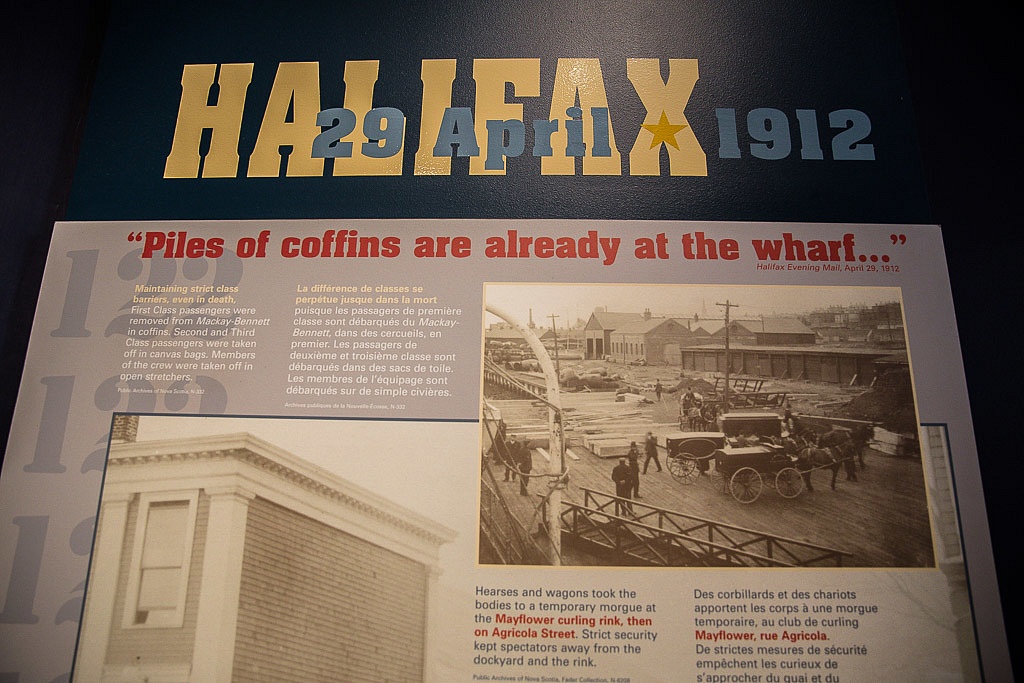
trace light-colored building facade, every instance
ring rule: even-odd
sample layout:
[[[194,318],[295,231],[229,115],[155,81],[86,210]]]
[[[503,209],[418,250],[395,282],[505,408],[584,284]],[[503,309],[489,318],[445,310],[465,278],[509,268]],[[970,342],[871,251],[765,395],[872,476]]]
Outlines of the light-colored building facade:
[[[645,318],[643,314],[611,312],[600,309],[591,314],[584,328],[584,335],[586,347],[585,352],[585,359],[601,359],[611,354],[611,334],[618,328],[631,323],[642,322]]]
[[[74,681],[125,681],[217,683],[231,681],[275,681],[420,682],[424,679],[431,588],[436,578],[440,546],[454,538],[453,532],[247,433],[111,445],[74,672]]]
[[[699,338],[691,332],[687,326],[688,321],[671,318],[651,318],[640,321],[624,324],[610,333],[609,353],[615,360],[626,363],[642,359],[645,363],[658,364],[679,365],[681,361],[680,350]]]

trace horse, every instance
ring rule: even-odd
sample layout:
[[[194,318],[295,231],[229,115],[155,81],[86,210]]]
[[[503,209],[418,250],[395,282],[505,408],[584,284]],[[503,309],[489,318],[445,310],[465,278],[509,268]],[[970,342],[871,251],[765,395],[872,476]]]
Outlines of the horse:
[[[833,473],[830,485],[832,490],[836,490],[836,482],[840,464],[833,449],[816,444],[804,438],[798,440],[791,436],[784,439],[784,445],[789,453],[796,455],[797,459],[797,467],[804,481],[806,489],[810,492],[814,490],[811,481],[811,474],[814,469],[829,467]]]
[[[831,469],[832,475],[830,486],[832,490],[836,490],[836,483],[840,462],[836,459],[832,450],[828,448],[822,448],[808,444],[798,452],[798,465],[808,491],[813,491],[810,475],[812,470],[827,466]]]
[[[830,449],[835,460],[843,465],[847,481],[857,481],[856,466],[856,459],[858,451],[862,450],[862,445],[855,441],[849,429],[838,427],[834,427],[818,437],[818,446]]]

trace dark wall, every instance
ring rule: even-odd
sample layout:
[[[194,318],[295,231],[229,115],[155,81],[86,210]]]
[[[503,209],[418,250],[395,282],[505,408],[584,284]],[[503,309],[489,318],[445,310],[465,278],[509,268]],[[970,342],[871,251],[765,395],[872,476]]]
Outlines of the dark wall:
[[[1024,654],[1020,606],[1023,593],[1018,571],[1020,557],[1018,468],[1006,454],[1012,451],[1021,403],[1015,396],[1022,379],[1021,365],[1013,361],[1018,349],[1016,321],[1022,292],[1020,254],[1024,245],[1019,214],[1011,200],[1019,191],[1021,136],[1012,133],[1017,124],[1011,120],[1021,63],[1015,45],[1019,39],[1009,19],[974,7],[971,11],[933,3],[899,2],[903,41],[934,221],[942,225],[969,392],[1008,635],[1015,672],[1024,671]],[[997,325],[1007,333],[995,336],[987,331]]]

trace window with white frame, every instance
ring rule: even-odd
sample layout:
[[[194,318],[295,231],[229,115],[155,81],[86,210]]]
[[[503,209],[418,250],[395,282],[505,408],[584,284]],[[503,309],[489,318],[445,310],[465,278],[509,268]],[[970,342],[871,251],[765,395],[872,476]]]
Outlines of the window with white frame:
[[[180,627],[183,623],[185,602],[195,526],[198,491],[142,494],[140,498],[125,608],[124,621],[126,627]]]

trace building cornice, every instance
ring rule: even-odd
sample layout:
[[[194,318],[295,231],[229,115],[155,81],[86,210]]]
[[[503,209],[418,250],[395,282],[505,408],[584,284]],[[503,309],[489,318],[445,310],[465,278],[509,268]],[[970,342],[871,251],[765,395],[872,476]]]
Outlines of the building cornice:
[[[128,468],[155,465],[174,473],[163,476],[155,475],[156,480],[172,477],[180,481],[183,469],[189,477],[200,481],[213,475],[226,474],[222,466],[226,465],[252,480],[277,489],[281,483],[295,489],[289,495],[309,503],[314,500],[329,502],[331,508],[339,508],[353,512],[420,539],[436,547],[453,540],[455,532],[410,510],[404,508],[372,492],[357,486],[328,471],[248,433],[236,433],[224,435],[191,437],[117,444],[111,444],[108,462],[108,476],[127,473]],[[270,476],[259,477],[258,473]]]

